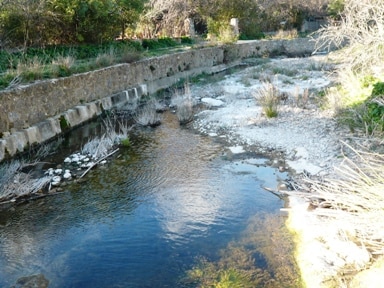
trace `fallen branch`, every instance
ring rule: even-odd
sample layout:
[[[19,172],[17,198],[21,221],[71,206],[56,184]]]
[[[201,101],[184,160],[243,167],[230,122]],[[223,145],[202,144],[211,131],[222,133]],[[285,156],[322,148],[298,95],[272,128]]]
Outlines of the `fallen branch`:
[[[281,193],[272,189],[271,188],[262,186],[263,189],[271,193],[279,198],[283,200],[289,195],[282,193]]]
[[[86,175],[89,171],[99,163],[105,159],[116,153],[119,149],[118,147],[117,149],[113,151],[105,156],[99,159],[99,160],[89,167],[87,169],[79,178],[80,179]]]

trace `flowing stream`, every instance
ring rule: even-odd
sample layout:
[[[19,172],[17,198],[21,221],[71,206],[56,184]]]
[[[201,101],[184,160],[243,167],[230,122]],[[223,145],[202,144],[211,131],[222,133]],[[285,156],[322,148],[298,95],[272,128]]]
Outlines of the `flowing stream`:
[[[208,137],[200,135],[186,128],[180,128],[175,115],[165,112],[162,126],[155,128],[136,129],[131,132],[131,146],[122,148],[116,156],[104,166],[94,169],[85,177],[86,181],[65,186],[62,193],[8,208],[0,212],[0,287],[12,287],[20,277],[42,273],[50,282],[49,287],[197,287],[192,280],[185,281],[186,273],[197,266],[200,258],[215,263],[220,260],[228,246],[248,239],[247,246],[260,247],[271,240],[270,225],[251,225],[268,215],[280,219],[280,208],[284,206],[284,201],[262,189],[261,186],[276,187],[278,179],[284,179],[287,175],[265,164],[269,160],[255,155],[231,157],[222,145]],[[251,257],[254,265],[260,271],[268,270],[272,278],[275,273],[266,255],[255,249]],[[269,231],[252,231],[258,235],[267,236],[250,246],[249,226],[263,227]],[[82,128],[71,136],[78,140]]]

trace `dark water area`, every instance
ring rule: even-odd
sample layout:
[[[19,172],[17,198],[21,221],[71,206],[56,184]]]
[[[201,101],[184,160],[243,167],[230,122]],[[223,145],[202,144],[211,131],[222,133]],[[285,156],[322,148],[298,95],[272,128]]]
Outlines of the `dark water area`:
[[[87,174],[85,183],[73,183],[64,187],[62,193],[29,202],[0,211],[0,287],[12,287],[20,277],[42,273],[50,282],[49,287],[194,287],[182,281],[187,271],[194,267],[200,257],[216,262],[221,256],[220,252],[231,242],[239,241],[251,220],[265,214],[279,215],[279,209],[284,206],[284,201],[262,189],[261,186],[276,187],[277,179],[287,177],[276,169],[263,164],[267,159],[262,158],[229,160],[223,147],[211,139],[184,128],[180,128],[175,116],[167,113],[162,125],[156,128],[133,129],[130,135],[131,146],[121,148],[118,154],[104,166],[100,166]],[[67,147],[98,132],[97,125],[82,128],[86,135],[73,133],[74,140],[66,139]],[[255,265],[265,270],[267,265],[262,255],[255,255]]]

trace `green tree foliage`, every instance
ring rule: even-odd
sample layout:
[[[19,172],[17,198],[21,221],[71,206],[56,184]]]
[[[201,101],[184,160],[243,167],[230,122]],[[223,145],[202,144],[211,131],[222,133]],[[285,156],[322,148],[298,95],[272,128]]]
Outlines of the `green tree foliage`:
[[[208,26],[210,34],[219,34],[230,29],[228,22],[232,18],[238,18],[240,29],[243,39],[252,39],[260,37],[260,31],[275,31],[282,27],[280,23],[287,23],[284,28],[299,28],[303,20],[307,16],[324,10],[330,0],[182,0],[0,0],[0,40],[2,46],[42,46],[54,44],[93,43],[103,43],[114,39],[120,35],[124,38],[128,29],[133,31],[136,25],[140,24],[141,30],[135,32],[138,36],[149,37],[182,36],[188,33],[184,23],[187,18],[192,19],[198,32],[202,34],[206,32]],[[344,0],[331,0],[330,11],[338,11],[338,5]]]
[[[239,26],[243,39],[254,39],[260,37],[260,31],[275,31],[282,28],[290,29],[293,28],[300,28],[303,21],[306,17],[325,14],[329,0],[240,0],[236,1],[230,0],[150,0],[149,4],[146,8],[145,16],[141,18],[142,35],[150,36],[181,36],[180,31],[183,31],[184,20],[187,18],[193,19],[195,26],[200,33],[208,28],[209,31],[204,31],[217,36],[222,31],[228,30],[229,22],[231,18],[239,18]],[[284,28],[280,23],[285,23]]]
[[[231,18],[238,18],[239,20],[240,31],[247,34],[246,36],[250,38],[255,38],[260,31],[260,23],[258,17],[260,14],[260,10],[257,1],[251,0],[241,0],[237,1],[225,0],[213,0],[207,3],[206,1],[200,0],[198,5],[198,10],[208,24],[208,32],[215,35],[221,34],[221,31],[226,31],[227,29],[226,25],[228,25]]]
[[[327,9],[329,16],[333,18],[338,20],[340,19],[340,15],[344,9],[345,1],[346,0],[331,0],[327,8]]]
[[[48,27],[53,15],[47,10],[46,0],[7,0],[1,2],[0,19],[0,25],[2,40],[2,45],[9,44],[13,46],[18,45],[26,46],[37,43],[41,43],[45,41],[44,30]]]
[[[127,27],[136,23],[143,8],[146,0],[11,0],[4,0],[0,2],[1,11],[0,14],[0,34],[2,45],[8,45],[15,46],[24,45],[24,47],[31,46],[41,46],[49,44],[80,43],[99,43],[114,39],[122,33]]]

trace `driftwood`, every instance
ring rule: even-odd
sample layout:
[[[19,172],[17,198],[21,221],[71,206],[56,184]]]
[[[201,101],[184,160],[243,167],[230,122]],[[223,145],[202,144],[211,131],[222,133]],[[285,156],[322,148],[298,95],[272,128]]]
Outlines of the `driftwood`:
[[[262,186],[263,189],[271,193],[279,198],[283,200],[284,199],[287,197],[287,194],[279,192],[280,191],[276,191],[268,187]]]
[[[110,153],[105,156],[101,158],[92,165],[89,167],[87,169],[79,178],[80,179],[84,177],[87,173],[99,163],[105,159],[116,153],[119,149],[118,147],[117,149],[116,149]]]

